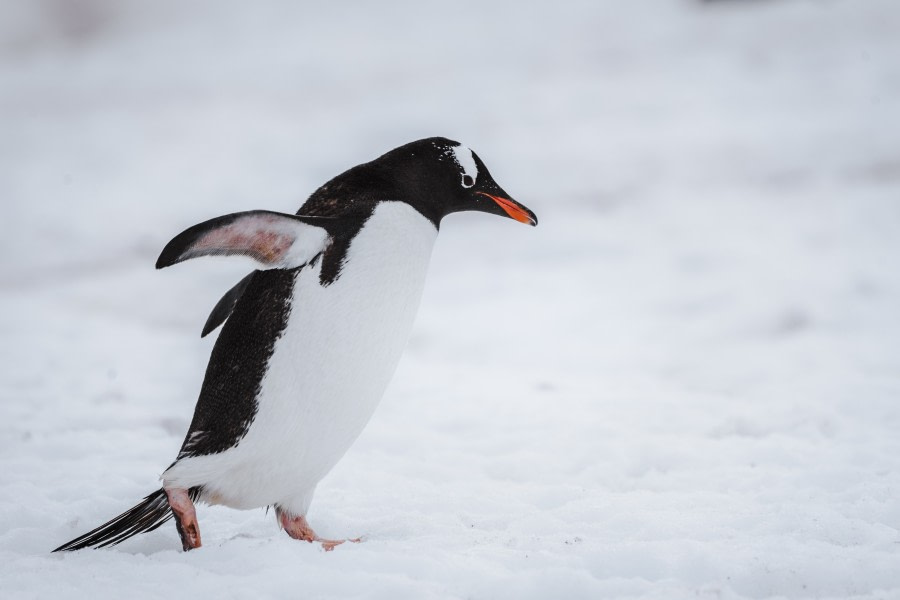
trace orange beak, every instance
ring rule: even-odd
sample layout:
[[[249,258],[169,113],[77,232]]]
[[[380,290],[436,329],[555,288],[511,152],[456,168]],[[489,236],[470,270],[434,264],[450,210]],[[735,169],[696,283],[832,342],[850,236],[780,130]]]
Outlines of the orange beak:
[[[503,209],[509,217],[519,222],[533,226],[537,226],[537,218],[530,210],[510,199],[492,195],[484,192],[477,192],[479,194],[488,197]]]

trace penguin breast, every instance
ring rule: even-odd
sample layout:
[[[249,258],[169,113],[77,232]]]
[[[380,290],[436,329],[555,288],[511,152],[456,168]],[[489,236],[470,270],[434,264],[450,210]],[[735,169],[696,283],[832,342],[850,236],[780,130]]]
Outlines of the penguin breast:
[[[423,291],[427,267],[438,231],[431,222],[405,202],[381,202],[351,242],[339,277],[327,286],[320,283],[321,261],[296,273],[287,323],[275,345],[257,396],[257,412],[247,432],[236,446],[217,455],[185,458],[164,475],[168,483],[175,474],[199,473],[205,481],[187,476],[174,483],[188,487],[202,484],[211,500],[237,508],[253,508],[276,503],[298,514],[305,514],[315,486],[341,458],[369,421],[393,374],[410,333]]]

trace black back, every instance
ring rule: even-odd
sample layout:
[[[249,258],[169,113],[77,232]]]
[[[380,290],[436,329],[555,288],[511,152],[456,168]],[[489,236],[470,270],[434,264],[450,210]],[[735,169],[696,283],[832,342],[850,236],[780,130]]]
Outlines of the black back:
[[[257,407],[256,399],[276,342],[287,323],[294,281],[299,269],[287,270],[274,269],[254,272],[215,344],[209,361],[192,422],[178,458],[222,452],[236,445],[244,437],[256,413]]]

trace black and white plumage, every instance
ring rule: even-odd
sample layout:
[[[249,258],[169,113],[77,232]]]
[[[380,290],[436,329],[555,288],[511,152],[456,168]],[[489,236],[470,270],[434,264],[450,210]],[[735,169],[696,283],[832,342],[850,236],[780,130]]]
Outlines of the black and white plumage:
[[[443,216],[470,209],[505,216],[533,225],[537,223],[534,213],[511,199],[494,181],[479,157],[459,143],[443,138],[431,138],[404,145],[370,162],[352,168],[318,188],[294,216],[259,210],[224,216],[193,226],[174,238],[159,255],[158,269],[201,255],[240,254],[256,259],[260,267],[232,288],[213,309],[202,335],[225,323],[211,355],[192,422],[176,459],[162,475],[163,487],[123,515],[56,549],[67,550],[116,544],[140,532],[153,530],[175,514],[185,550],[201,545],[191,502],[198,501],[241,509],[274,506],[283,525],[294,538],[318,540],[304,519],[317,485],[349,448],[370,418],[393,373],[410,332],[422,292],[429,259]]]

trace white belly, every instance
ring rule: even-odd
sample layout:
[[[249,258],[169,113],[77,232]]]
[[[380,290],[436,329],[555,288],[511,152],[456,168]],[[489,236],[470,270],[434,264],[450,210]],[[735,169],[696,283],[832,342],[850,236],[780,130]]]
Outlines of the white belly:
[[[421,297],[427,269],[437,230],[430,222],[404,202],[382,202],[351,244],[340,277],[328,287],[319,285],[320,260],[314,268],[302,269],[295,281],[291,310],[285,330],[277,341],[258,395],[258,411],[245,437],[235,447],[219,454],[182,459],[164,474],[165,485],[183,487],[204,486],[206,500],[242,509],[278,504],[297,516],[306,513],[316,486],[352,444],[371,417],[392,376],[408,338]]]

